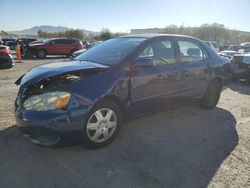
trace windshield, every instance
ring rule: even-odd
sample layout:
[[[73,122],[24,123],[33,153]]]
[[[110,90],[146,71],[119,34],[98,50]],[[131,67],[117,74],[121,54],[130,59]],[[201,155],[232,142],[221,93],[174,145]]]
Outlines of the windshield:
[[[147,38],[135,37],[126,37],[122,38],[116,38],[108,40],[86,51],[75,59],[78,60],[85,61],[83,60],[91,61],[102,64],[107,65],[114,65],[118,63],[122,60],[140,44]]]

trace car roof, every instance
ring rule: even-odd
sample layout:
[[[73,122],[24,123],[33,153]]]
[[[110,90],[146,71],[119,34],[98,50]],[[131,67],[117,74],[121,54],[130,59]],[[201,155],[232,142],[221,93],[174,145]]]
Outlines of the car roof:
[[[47,40],[56,40],[60,39],[67,40],[77,40],[79,39],[71,38],[51,38]]]
[[[193,37],[184,35],[170,34],[132,34],[128,35],[118,36],[118,38],[148,38],[146,39],[152,38],[164,36],[175,37],[180,37],[191,38],[195,38]]]

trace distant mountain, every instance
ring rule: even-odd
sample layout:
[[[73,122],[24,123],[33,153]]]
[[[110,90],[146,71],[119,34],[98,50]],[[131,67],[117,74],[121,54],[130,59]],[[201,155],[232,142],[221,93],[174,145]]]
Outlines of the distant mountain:
[[[65,31],[73,29],[74,28],[70,28],[61,26],[59,26],[43,25],[41,26],[35,26],[29,29],[25,29],[20,31],[10,31],[10,33],[12,33],[20,35],[37,35],[38,30],[40,30],[52,33],[57,32],[65,32]],[[96,32],[87,30],[80,29],[87,35],[92,34],[97,34],[100,32]]]

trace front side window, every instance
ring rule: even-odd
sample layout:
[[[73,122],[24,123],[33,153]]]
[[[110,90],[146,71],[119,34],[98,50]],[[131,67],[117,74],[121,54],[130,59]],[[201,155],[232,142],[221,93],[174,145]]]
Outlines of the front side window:
[[[54,43],[52,44],[58,44],[56,45],[65,44],[64,40],[65,41],[66,40],[62,39],[58,39],[54,40]]]
[[[180,50],[180,61],[183,62],[195,62],[200,61],[207,58],[207,54],[196,44],[192,42],[186,41],[178,41],[179,46]]]
[[[160,40],[156,40],[149,43],[139,54],[138,59],[149,58],[153,60],[154,67],[155,66],[170,64],[174,63],[176,62],[174,45],[173,44],[171,40],[167,39],[162,39]]]

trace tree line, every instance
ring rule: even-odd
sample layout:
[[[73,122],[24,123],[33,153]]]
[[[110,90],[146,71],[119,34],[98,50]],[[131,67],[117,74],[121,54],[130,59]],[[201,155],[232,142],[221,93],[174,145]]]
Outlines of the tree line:
[[[78,29],[68,30],[64,32],[56,32],[52,33],[44,31],[39,30],[37,33],[38,37],[41,38],[63,38],[61,37],[68,38],[74,38],[82,40],[86,39],[87,36],[86,36],[82,30]],[[113,33],[107,28],[103,28],[100,33],[99,35],[95,35],[94,38],[94,40],[102,40],[102,41],[118,36],[128,34],[126,33]]]
[[[249,42],[250,40],[250,32],[244,32],[235,30],[231,30],[225,27],[223,24],[214,23],[212,24],[202,24],[201,26],[197,27],[181,26],[173,25],[173,24],[165,27],[161,33],[172,34],[178,34],[191,36],[207,41],[215,41],[220,45],[241,44],[239,43],[245,42]],[[39,30],[38,33],[38,37],[43,38],[59,38],[63,37],[68,38],[76,38],[82,40],[86,39],[87,36],[85,35],[83,31],[79,29],[74,29],[76,30],[68,30],[64,32],[61,32],[51,33]],[[107,28],[103,28],[99,34],[94,36],[94,40],[102,40],[102,41],[118,36],[128,34],[126,33],[113,33]]]
[[[70,38],[74,38],[82,40],[86,37],[85,36],[84,32],[79,29],[71,29],[73,30],[69,30],[62,32],[56,32],[52,33],[40,30],[38,30],[37,35],[38,33],[38,37],[43,38],[63,38],[61,37]]]
[[[170,25],[166,27],[162,33],[171,34],[177,34],[193,36],[202,40],[209,41],[215,41],[220,45],[224,45],[239,44],[241,43],[250,41],[250,32],[244,32],[235,30],[231,30],[225,27],[223,24],[214,23],[212,24],[203,24],[199,27],[191,27],[187,26],[187,27],[182,26]]]

